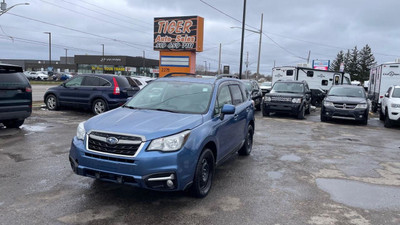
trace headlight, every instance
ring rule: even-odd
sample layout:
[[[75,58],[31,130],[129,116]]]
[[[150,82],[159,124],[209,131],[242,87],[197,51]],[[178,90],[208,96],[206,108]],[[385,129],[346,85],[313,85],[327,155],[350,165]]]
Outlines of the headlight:
[[[147,150],[151,151],[153,150],[169,152],[170,151],[176,151],[182,148],[182,147],[185,143],[190,135],[190,131],[185,131],[178,134],[153,140],[150,144]]]
[[[394,108],[400,108],[400,104],[393,104],[395,103],[391,104],[391,107]]]
[[[324,102],[324,106],[327,107],[334,107],[334,106],[333,102],[325,101]]]
[[[293,98],[292,101],[292,103],[301,103],[302,99],[303,98]]]
[[[86,132],[84,126],[84,122],[82,122],[78,125],[77,130],[77,131],[76,135],[77,139],[82,140],[84,140]]]
[[[363,104],[357,104],[356,108],[361,109],[365,109],[369,106],[365,103],[361,103]]]
[[[264,98],[265,103],[266,102],[270,102],[271,101],[271,97],[268,96]]]

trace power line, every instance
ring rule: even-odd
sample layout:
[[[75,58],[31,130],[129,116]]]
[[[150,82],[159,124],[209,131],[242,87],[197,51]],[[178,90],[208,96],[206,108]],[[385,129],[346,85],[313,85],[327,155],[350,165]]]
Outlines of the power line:
[[[7,14],[26,19],[41,23],[69,30],[85,34],[101,38],[117,42],[122,43],[131,47],[141,50],[143,50],[143,48],[143,47],[148,49],[149,49],[146,45],[138,44],[137,44],[130,42],[112,38],[107,37],[100,35],[87,32],[72,28],[67,27],[60,25],[55,24],[47,22],[32,18],[11,13],[8,12]],[[135,47],[133,46],[138,46],[142,47],[142,48]]]

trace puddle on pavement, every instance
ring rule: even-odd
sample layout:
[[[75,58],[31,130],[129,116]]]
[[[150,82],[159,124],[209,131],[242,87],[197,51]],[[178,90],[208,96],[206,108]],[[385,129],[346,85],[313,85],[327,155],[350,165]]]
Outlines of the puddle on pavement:
[[[301,160],[301,157],[298,156],[293,154],[289,154],[291,155],[285,155],[280,158],[280,160],[284,161],[288,161],[297,162]]]
[[[276,171],[271,171],[267,173],[269,178],[274,179],[279,179],[283,176],[282,172]]]
[[[317,178],[316,182],[319,188],[328,193],[329,193],[332,200],[349,206],[354,207],[370,210],[388,209],[395,210],[400,210],[400,188],[389,186],[371,184],[355,181],[339,179],[335,179]]]

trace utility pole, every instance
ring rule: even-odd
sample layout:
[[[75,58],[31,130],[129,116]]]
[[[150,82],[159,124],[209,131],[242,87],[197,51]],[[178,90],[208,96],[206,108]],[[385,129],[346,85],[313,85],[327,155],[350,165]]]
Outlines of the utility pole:
[[[102,73],[105,74],[104,67],[104,62],[102,59]],[[104,44],[100,44],[102,45],[102,55],[104,58]]]
[[[220,42],[219,51],[219,55],[218,70],[218,74],[221,74],[221,58],[222,46]]]
[[[49,35],[49,66],[50,68],[52,64],[51,57],[51,32],[44,32],[44,33]]]
[[[209,61],[208,70],[212,71],[211,70],[211,68],[210,63]]]
[[[244,0],[243,12],[242,29],[241,42],[240,59],[240,63],[239,67],[240,65],[239,72],[239,79],[243,78],[242,77],[242,70],[243,56],[244,40],[245,23],[246,11],[246,0]]]
[[[68,50],[66,47],[65,50],[65,64],[68,64],[67,56],[67,52]]]
[[[143,51],[143,73],[145,73],[145,51]]]
[[[261,50],[262,36],[263,32],[262,34],[263,24],[263,14],[261,14],[261,23],[259,33],[260,31],[259,45],[258,58],[257,67],[257,71],[256,78],[257,80],[260,74],[259,72],[260,64],[260,60]]]
[[[249,55],[249,52],[247,52],[247,56],[245,64],[246,64],[246,70],[245,75],[246,73],[246,79],[248,79],[248,69],[249,63],[248,59]]]
[[[308,54],[307,61],[307,66],[308,66],[310,58],[311,51],[310,49]]]
[[[204,61],[205,65],[204,69],[205,67],[205,75],[207,75],[207,61]]]

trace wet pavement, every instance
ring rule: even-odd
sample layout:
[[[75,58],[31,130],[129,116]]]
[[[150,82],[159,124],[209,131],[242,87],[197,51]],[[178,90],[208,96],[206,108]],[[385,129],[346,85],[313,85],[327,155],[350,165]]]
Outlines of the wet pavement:
[[[400,128],[387,129],[375,116],[371,118],[368,125],[364,126],[348,121],[340,121],[320,123],[318,110],[302,121],[283,115],[273,115],[269,117],[263,117],[257,112],[253,151],[249,157],[235,156],[216,170],[213,186],[210,194],[205,199],[196,199],[183,192],[172,193],[154,192],[117,184],[105,183],[73,174],[68,161],[68,154],[71,138],[75,135],[77,124],[93,116],[88,112],[83,112],[70,110],[54,111],[35,109],[32,115],[20,129],[0,129],[0,224],[297,224],[400,224]]]

